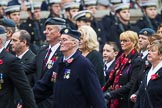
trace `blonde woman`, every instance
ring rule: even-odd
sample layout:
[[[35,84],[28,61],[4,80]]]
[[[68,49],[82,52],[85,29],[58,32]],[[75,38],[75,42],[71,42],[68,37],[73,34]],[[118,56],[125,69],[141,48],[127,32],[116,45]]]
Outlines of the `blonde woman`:
[[[97,41],[97,37],[96,33],[92,27],[88,26],[82,26],[78,29],[81,34],[80,40],[80,44],[79,49],[82,53],[83,56],[89,59],[94,66],[96,72],[98,76],[101,86],[104,84],[104,79],[103,64],[103,60],[102,56],[99,52],[99,42]]]
[[[105,93],[105,97],[110,101],[110,105],[109,108],[128,108],[129,93],[132,87],[132,86],[136,80],[137,76],[140,71],[142,63],[143,63],[141,58],[140,58],[138,53],[139,49],[138,42],[138,36],[136,32],[130,31],[126,31],[122,33],[121,32],[120,37],[121,47],[123,51],[123,52],[118,58],[116,61],[114,69],[111,72],[110,70],[109,79],[106,84],[102,89],[103,90]],[[109,92],[105,92],[106,91],[109,87],[111,87],[111,91]]]

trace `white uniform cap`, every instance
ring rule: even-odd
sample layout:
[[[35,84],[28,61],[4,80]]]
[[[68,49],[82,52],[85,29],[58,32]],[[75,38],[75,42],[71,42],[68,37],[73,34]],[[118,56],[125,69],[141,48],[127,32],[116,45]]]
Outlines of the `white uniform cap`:
[[[73,2],[68,2],[64,4],[64,8],[66,9],[71,8],[79,8],[80,4],[81,3]]]
[[[129,9],[130,8],[130,4],[128,3],[122,3],[115,5],[115,9],[114,7],[115,12],[119,10]]]
[[[0,4],[0,6],[7,6],[7,2],[5,1],[1,1]]]
[[[146,7],[155,6],[156,7],[157,6],[156,2],[150,1],[145,1],[140,3],[141,7]]]
[[[31,6],[33,6],[34,10],[36,8],[40,8],[41,7],[41,3],[39,2],[33,2],[32,4],[28,2],[27,6],[26,4],[27,9],[31,9]]]
[[[97,1],[95,0],[86,0],[84,1],[85,5],[96,5]]]
[[[109,5],[109,1],[107,0],[98,0],[97,3],[98,4],[105,6],[108,6]]]
[[[110,3],[114,4],[123,3],[129,3],[131,1],[129,0],[110,0]]]
[[[63,1],[61,0],[49,0],[49,4],[53,4],[54,3],[59,4]]]
[[[11,5],[13,6],[9,6],[5,9],[5,13],[10,12],[20,12],[20,5]]]
[[[73,16],[72,19],[76,21],[77,20],[82,20],[91,21],[93,19],[93,15],[91,11],[87,10],[82,10],[84,11],[80,11]]]

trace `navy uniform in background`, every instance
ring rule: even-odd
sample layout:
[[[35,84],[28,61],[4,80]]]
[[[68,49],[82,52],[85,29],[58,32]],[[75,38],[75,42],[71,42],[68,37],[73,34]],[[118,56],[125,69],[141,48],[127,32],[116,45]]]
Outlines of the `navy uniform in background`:
[[[125,31],[130,30],[137,32],[140,30],[137,28],[137,27],[130,24],[130,16],[129,7],[129,3],[122,3],[115,5],[115,11],[116,23],[115,21],[114,25],[111,26],[109,31],[110,31],[108,36],[107,39],[109,41],[111,41],[116,42],[120,50],[119,55],[120,55],[122,51],[121,52],[121,47],[119,37],[121,33]]]
[[[97,0],[97,10],[103,11],[101,10],[108,11],[110,10],[109,4],[110,4],[108,0]]]
[[[91,24],[90,24],[93,29],[94,29],[97,34],[97,38],[100,44],[100,52],[102,52],[102,47],[103,49],[104,44],[106,41],[105,36],[106,38],[105,34],[106,35],[104,32],[104,29],[101,23],[99,22],[101,21],[97,21],[94,16],[96,13],[96,9],[97,1],[95,0],[86,0],[84,1],[85,9],[90,11],[91,13],[91,17],[88,19],[92,19],[90,21]],[[84,10],[83,13],[81,14],[84,14]]]
[[[76,2],[68,2],[64,4],[64,6],[67,18],[66,19],[66,23],[67,27],[69,27],[73,29],[76,29],[77,31],[77,25],[73,22],[72,17],[72,16],[78,12],[79,10],[80,4]]]
[[[11,0],[8,2],[8,6],[17,5],[21,5],[22,1],[20,0]],[[30,0],[25,0],[23,1],[28,2]]]
[[[104,31],[106,34],[106,40],[109,41],[108,38],[108,36],[111,31],[111,29],[110,29],[112,25],[115,25],[113,24],[118,25],[118,19],[116,15],[115,14],[115,9],[114,11],[115,5],[123,3],[123,1],[121,0],[109,0],[109,5],[108,3],[110,10],[109,14],[104,16],[101,20],[101,23],[104,29]],[[100,1],[103,2],[104,5],[104,2],[102,0]],[[129,3],[128,0],[127,2]]]
[[[12,5],[14,6],[9,6],[6,8],[5,9],[5,13],[7,18],[11,19],[15,22],[16,26],[16,32],[19,28],[20,24],[20,13],[21,9],[20,5]]]
[[[84,9],[91,11],[94,16],[96,13],[96,8],[97,0],[84,0]]]
[[[72,30],[69,28],[65,28],[61,30],[61,42],[60,51],[62,51],[64,55],[60,58],[58,60],[52,70],[45,74],[45,75],[42,80],[39,81],[35,86],[33,90],[34,90],[35,98],[37,102],[41,101],[51,94],[53,94],[54,100],[53,99],[54,106],[51,108],[92,108],[90,107],[97,108],[106,108],[106,104],[100,87],[99,81],[95,72],[93,66],[90,62],[90,61],[83,57],[78,49],[79,42],[80,36],[81,35],[78,31],[74,30]],[[65,44],[68,44],[68,46],[64,47]]]
[[[31,36],[31,50],[36,54],[41,46],[45,44],[45,38],[46,38],[43,32],[45,29],[44,25],[45,19],[41,19],[40,14],[40,5],[35,3],[36,4],[30,4],[27,8],[29,15],[29,16],[25,22],[24,22],[20,25],[20,29],[23,29],[29,32]],[[34,12],[32,13],[33,10],[31,10],[33,6],[34,10]]]
[[[62,1],[60,0],[47,0],[49,1],[48,6],[50,13],[48,17],[48,18],[61,17],[61,5]]]
[[[150,28],[156,31],[157,31],[157,27],[161,24],[160,23],[156,18],[157,18],[157,5],[155,1],[145,1],[147,2],[143,2],[142,1],[141,6],[144,11],[144,16],[141,18],[143,19],[141,19],[136,22],[136,26],[140,29],[146,28]],[[152,14],[153,13],[155,14]]]
[[[21,64],[20,59],[19,59],[13,55],[7,52],[6,51],[2,43],[6,42],[4,38],[6,37],[5,31],[1,26],[0,29],[0,36],[1,40],[0,55],[0,71],[1,69],[0,76],[0,96],[1,94],[0,103],[0,108],[16,108],[16,106],[14,103],[14,89],[16,88],[21,97],[23,103],[23,107],[26,108],[37,108],[36,105],[34,98],[34,96],[29,84],[28,80],[23,70],[23,66]]]
[[[2,18],[5,14],[4,9],[5,9],[7,5],[7,1],[1,1],[0,4],[0,18]]]
[[[100,52],[102,50],[103,46],[106,41],[105,36],[105,34],[102,27],[101,23],[100,23],[96,21],[95,20],[93,15],[91,11],[87,10],[82,10],[84,11],[79,11],[78,13],[73,16],[74,21],[75,20],[78,27],[79,28],[81,26],[86,25],[90,26],[94,29],[97,34],[97,40],[99,41],[100,47]]]

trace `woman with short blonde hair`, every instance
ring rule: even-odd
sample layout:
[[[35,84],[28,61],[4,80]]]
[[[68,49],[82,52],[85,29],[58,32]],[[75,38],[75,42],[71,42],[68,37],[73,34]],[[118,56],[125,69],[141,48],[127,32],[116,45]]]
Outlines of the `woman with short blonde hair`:
[[[79,49],[82,53],[82,55],[89,59],[94,66],[96,72],[98,76],[101,86],[104,84],[104,79],[103,64],[103,60],[102,56],[99,52],[99,42],[98,42],[96,33],[93,29],[92,27],[88,26],[82,26],[77,30],[81,33],[80,42]]]

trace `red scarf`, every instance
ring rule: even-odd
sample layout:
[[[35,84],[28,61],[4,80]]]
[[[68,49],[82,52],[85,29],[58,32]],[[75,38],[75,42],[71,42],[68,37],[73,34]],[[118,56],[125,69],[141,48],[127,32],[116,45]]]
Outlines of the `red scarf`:
[[[115,64],[115,66],[114,70],[110,71],[109,80],[111,83],[112,81],[112,90],[116,90],[120,88],[121,86],[119,83],[119,79],[123,71],[123,70],[128,63],[129,65],[129,66],[127,70],[126,69],[126,73],[128,73],[131,66],[131,59],[135,54],[136,51],[133,49],[127,57],[124,52],[123,54],[122,52],[122,54],[117,60]],[[120,99],[111,99],[110,106],[110,108],[118,108],[120,103]]]

